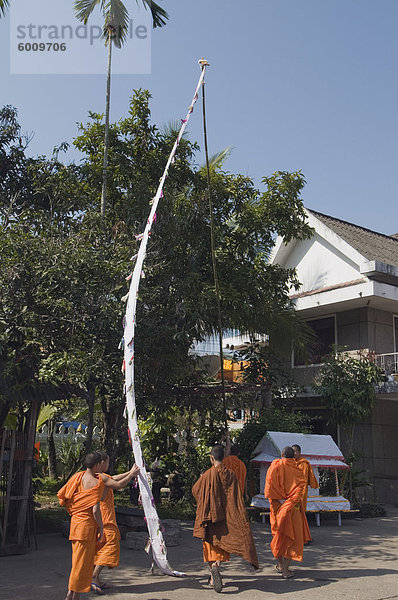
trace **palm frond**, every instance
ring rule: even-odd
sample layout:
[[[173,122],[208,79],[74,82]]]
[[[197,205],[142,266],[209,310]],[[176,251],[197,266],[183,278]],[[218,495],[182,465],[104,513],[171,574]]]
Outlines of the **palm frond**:
[[[41,407],[38,417],[36,426],[36,430],[39,431],[44,424],[55,415],[55,414],[59,408],[59,407],[55,405],[46,404]]]
[[[100,5],[101,10],[104,10],[105,0],[75,0],[74,7],[75,13],[77,18],[85,24],[86,24],[91,14],[97,5]]]
[[[160,127],[160,133],[166,137],[172,137],[178,134],[179,131],[181,127],[181,121],[176,119],[172,119],[167,123]]]
[[[149,9],[151,12],[153,23],[153,28],[160,27],[164,26],[169,17],[168,14],[162,7],[152,0],[136,0],[137,4],[143,3],[145,9]]]
[[[222,150],[212,155],[209,159],[209,168],[215,170],[221,167],[225,161],[230,155],[232,152],[232,146],[228,146]],[[200,170],[206,170],[206,164],[201,166]]]
[[[227,158],[231,155],[232,151],[232,146],[228,146],[222,150],[212,155],[209,160],[210,167],[214,169],[220,168],[224,163]]]
[[[4,16],[7,9],[9,5],[9,0],[0,0],[0,13]]]
[[[116,47],[120,48],[124,42],[127,36],[128,26],[128,21],[129,17],[127,8],[121,0],[108,0],[108,1],[105,7],[105,11],[104,38],[108,40],[110,29],[112,40]]]

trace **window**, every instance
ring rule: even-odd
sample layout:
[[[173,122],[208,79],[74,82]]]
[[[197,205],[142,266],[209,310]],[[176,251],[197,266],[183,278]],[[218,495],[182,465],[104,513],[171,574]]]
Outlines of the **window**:
[[[308,347],[308,356],[306,360],[301,360],[295,356],[294,365],[297,366],[308,364],[320,364],[325,356],[331,353],[336,342],[336,336],[335,317],[333,316],[307,321],[307,323],[313,330],[316,336],[316,340]]]
[[[245,413],[243,409],[236,409],[233,411],[233,415],[235,419],[236,420],[244,420],[245,416]]]
[[[393,317],[394,321],[394,350],[397,354],[398,350],[398,316],[395,316]]]

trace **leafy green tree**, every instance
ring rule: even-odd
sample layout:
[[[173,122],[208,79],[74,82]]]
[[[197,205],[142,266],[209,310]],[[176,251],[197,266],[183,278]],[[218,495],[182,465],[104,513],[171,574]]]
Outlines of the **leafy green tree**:
[[[362,486],[366,481],[358,476],[359,472],[355,467],[355,463],[359,456],[354,450],[354,435],[356,425],[364,420],[370,413],[376,399],[375,385],[381,382],[384,376],[381,370],[375,363],[371,354],[361,353],[354,357],[351,353],[337,350],[327,357],[319,373],[318,380],[314,386],[315,391],[321,395],[321,402],[330,410],[330,422],[337,427],[339,439],[340,427],[345,432],[347,443],[346,460],[350,467],[347,489],[351,503],[353,501],[355,485]],[[344,472],[340,482],[342,490],[347,485],[347,473]]]
[[[14,134],[0,149],[11,160],[1,197],[2,214],[0,248],[5,260],[0,279],[1,377],[11,389],[36,389],[41,393],[81,395],[89,406],[89,424],[93,422],[94,407],[99,400],[102,408],[107,452],[116,457],[126,440],[123,413],[121,358],[118,346],[121,337],[124,308],[121,298],[129,288],[125,278],[133,268],[129,258],[138,249],[133,237],[142,231],[149,212],[149,207],[175,136],[172,130],[161,131],[151,123],[148,92],[136,91],[127,117],[110,126],[108,206],[105,220],[97,214],[96,199],[101,188],[104,127],[101,117],[91,112],[89,124],[81,125],[75,144],[85,156],[81,165],[64,165],[59,161],[60,146],[52,158],[28,159],[18,145],[19,130],[15,120]],[[205,171],[195,165],[196,145],[183,138],[167,181],[149,247],[139,299],[137,335],[137,406],[143,418],[178,405],[182,411],[197,410],[200,423],[218,414],[219,398],[213,393],[198,398],[191,389],[203,379],[188,351],[194,341],[201,341],[218,327],[209,242],[209,220]],[[259,333],[275,332],[277,319],[291,320],[290,288],[300,286],[294,270],[267,264],[275,233],[296,238],[310,236],[299,195],[305,181],[300,173],[277,173],[265,180],[265,191],[260,193],[249,178],[224,172],[219,161],[214,161],[212,174],[215,233],[224,326]],[[3,399],[16,398],[3,387]],[[0,129],[0,139],[7,134],[6,127]]]
[[[77,271],[87,275],[81,265],[85,258],[82,247],[89,244],[89,238],[78,233],[80,222],[75,218],[80,206],[78,198],[84,197],[84,184],[79,177],[79,169],[73,165],[66,167],[58,161],[60,146],[50,161],[44,158],[30,159],[25,156],[26,147],[18,125],[16,111],[6,106],[0,113],[0,148],[2,175],[0,187],[0,218],[2,263],[0,301],[0,427],[4,421],[10,408],[17,404],[29,406],[35,392],[38,402],[81,394],[90,397],[89,388],[79,389],[79,385],[86,384],[83,354],[86,348],[71,347],[77,339],[78,327],[84,315],[81,303],[87,302],[88,283],[77,285]],[[103,265],[97,279],[102,284]],[[54,364],[62,374],[55,376]]]
[[[142,300],[139,311],[155,305],[158,310],[170,310],[169,318],[163,321],[179,333],[180,343],[185,338],[183,346],[184,355],[194,339],[201,339],[215,328],[214,296],[209,247],[209,228],[205,172],[200,169],[196,171],[190,166],[197,148],[184,139],[180,145],[177,160],[170,172],[154,230],[150,253],[147,257],[144,280],[141,286]],[[290,318],[289,286],[299,286],[295,271],[268,265],[268,257],[276,230],[271,230],[266,216],[270,211],[267,204],[275,202],[277,182],[294,181],[297,207],[291,235],[310,235],[311,230],[302,217],[298,195],[305,182],[300,174],[277,173],[272,179],[274,196],[268,191],[260,196],[250,179],[216,170],[212,173],[216,224],[217,257],[219,265],[225,328],[230,327],[268,333],[278,313],[283,312]],[[147,93],[139,91],[132,102],[129,117],[111,128],[110,169],[110,219],[121,226],[132,227],[134,233],[140,232],[148,214],[148,200],[154,195],[172,140],[170,136],[162,134],[150,124]],[[88,156],[84,166],[92,190],[98,187],[100,181],[101,131],[102,126],[98,115],[92,114],[92,123],[81,127],[82,134],[76,139],[76,146]],[[289,236],[287,217],[278,230]],[[168,293],[167,304],[163,301],[165,289]],[[151,322],[151,315],[146,311],[147,322]]]
[[[109,124],[111,81],[112,47],[113,43],[117,48],[121,48],[126,39],[128,28],[128,10],[125,4],[120,0],[75,0],[75,10],[77,18],[86,24],[95,7],[99,6],[104,18],[104,29],[103,36],[108,47],[108,57],[107,76],[105,124],[102,178],[101,209],[101,213],[104,217],[107,203],[108,154],[109,146]],[[168,16],[165,10],[152,0],[136,0],[137,4],[143,4],[144,8],[151,11],[152,19],[154,28],[165,26]]]
[[[320,371],[314,390],[321,395],[321,402],[330,410],[330,422],[337,427],[341,427],[346,435],[349,455],[353,450],[355,426],[366,418],[370,413],[376,399],[375,385],[383,380],[383,373],[369,354],[361,353],[354,356],[349,352],[340,350],[328,355]]]

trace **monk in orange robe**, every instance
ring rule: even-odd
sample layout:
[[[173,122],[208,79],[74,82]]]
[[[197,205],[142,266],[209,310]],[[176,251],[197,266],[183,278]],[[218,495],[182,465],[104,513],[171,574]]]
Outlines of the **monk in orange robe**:
[[[282,458],[274,460],[271,464],[267,472],[264,494],[269,500],[270,506],[270,521],[273,538],[271,542],[271,549],[277,561],[276,570],[281,573],[283,578],[287,579],[294,576],[293,572],[289,570],[291,560],[302,561],[304,544],[308,539],[308,533],[305,524],[305,514],[302,502],[306,483],[303,473],[296,464],[294,457],[294,450],[290,447],[285,447],[282,452]]]
[[[100,503],[105,539],[105,544],[100,547],[97,551],[94,558],[94,568],[92,580],[91,589],[98,594],[102,594],[107,585],[101,582],[100,578],[100,574],[105,565],[110,569],[119,566],[120,550],[120,533],[117,525],[114,501],[114,489],[119,490],[124,488],[139,472],[139,468],[135,464],[131,470],[122,474],[111,476],[106,473],[109,467],[109,457],[106,452],[100,451],[102,461],[100,465],[100,476],[104,479],[105,489]]]
[[[242,460],[239,459],[240,449],[238,445],[234,444],[228,444],[229,437],[227,440],[226,453],[223,462],[227,468],[234,472],[238,480],[239,487],[245,499],[247,495],[246,486],[246,482],[247,470],[245,465]]]
[[[104,491],[104,483],[95,471],[100,465],[102,459],[99,453],[95,452],[87,455],[85,460],[86,470],[75,474],[69,480],[57,493],[60,504],[65,506],[71,516],[70,531],[69,539],[72,543],[72,567],[70,575],[66,600],[80,600],[80,593],[91,591],[91,578],[97,539],[103,541],[103,528],[100,509],[100,500]]]
[[[318,482],[313,472],[311,465],[308,460],[301,456],[301,448],[297,443],[292,445],[295,455],[295,459],[298,466],[303,471],[306,482],[305,493],[303,498],[303,502],[304,512],[307,508],[308,486],[314,489],[320,488]],[[307,519],[305,516],[306,524],[308,531],[308,535],[309,539],[307,543],[312,543],[312,539],[309,528]]]
[[[222,446],[214,446],[210,454],[211,467],[202,475],[192,488],[192,492],[197,504],[196,516],[193,536],[202,539],[204,562],[208,563],[210,571],[209,584],[213,586],[216,592],[221,592],[223,586],[219,569],[221,562],[228,562],[231,554],[237,554],[246,559],[254,568],[258,569],[258,560],[250,526],[237,478],[234,473],[223,464],[224,450]]]
[[[318,482],[313,472],[311,465],[308,460],[301,456],[301,448],[298,444],[292,445],[295,455],[295,459],[298,466],[303,471],[306,482],[305,495],[304,493],[303,501],[304,511],[307,507],[308,487],[315,489],[319,488]]]

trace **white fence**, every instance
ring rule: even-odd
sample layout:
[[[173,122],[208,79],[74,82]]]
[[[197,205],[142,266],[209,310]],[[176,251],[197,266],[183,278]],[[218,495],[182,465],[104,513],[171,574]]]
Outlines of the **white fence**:
[[[56,428],[53,436],[56,448],[59,448],[62,444],[66,442],[83,444],[87,437],[83,431],[77,431],[72,425],[67,428],[65,428],[62,424]],[[36,441],[41,443],[43,447],[47,447],[48,426],[46,423],[36,435]],[[98,440],[101,436],[101,432],[98,427],[94,427],[93,432],[93,439]]]

